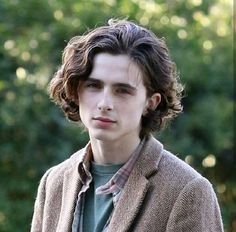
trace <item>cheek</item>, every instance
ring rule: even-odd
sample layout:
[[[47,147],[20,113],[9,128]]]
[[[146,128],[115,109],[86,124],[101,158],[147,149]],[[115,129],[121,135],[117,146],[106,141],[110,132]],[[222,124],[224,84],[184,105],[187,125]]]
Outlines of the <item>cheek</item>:
[[[80,94],[79,97],[79,103],[82,108],[89,108],[89,106],[93,103],[92,99],[94,99],[90,94],[82,93],[84,94]]]
[[[136,122],[137,124],[140,121],[145,107],[144,108],[144,104],[137,102],[132,102],[134,103],[123,105],[124,106],[120,108],[120,113],[124,116],[128,123]]]
[[[85,96],[84,95],[80,95],[79,98],[79,108],[80,116],[82,120],[84,119],[84,115],[89,111],[89,107],[90,105],[88,101],[88,98]]]

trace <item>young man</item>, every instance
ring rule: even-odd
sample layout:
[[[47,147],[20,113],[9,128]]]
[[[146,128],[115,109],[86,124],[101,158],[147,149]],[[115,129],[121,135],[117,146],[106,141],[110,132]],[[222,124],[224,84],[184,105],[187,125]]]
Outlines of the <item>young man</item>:
[[[82,36],[74,37],[65,48],[63,55],[63,62],[50,84],[50,93],[55,102],[60,105],[69,119],[75,121],[81,121],[89,134],[90,140],[86,147],[74,154],[67,160],[47,171],[40,182],[35,207],[31,231],[85,232],[96,231],[109,231],[172,232],[176,231],[195,232],[216,232],[223,231],[220,212],[216,196],[211,185],[207,180],[185,163],[164,149],[161,143],[154,138],[151,133],[162,128],[168,120],[172,118],[182,111],[181,100],[182,85],[178,81],[174,64],[171,60],[165,43],[148,30],[128,21],[123,20],[119,21],[110,20],[109,25],[97,28]]]

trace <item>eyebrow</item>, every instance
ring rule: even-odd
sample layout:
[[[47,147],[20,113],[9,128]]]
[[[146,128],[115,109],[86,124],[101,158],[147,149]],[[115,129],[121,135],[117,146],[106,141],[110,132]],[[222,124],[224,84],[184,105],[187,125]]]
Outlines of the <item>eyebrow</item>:
[[[117,87],[121,87],[129,89],[132,91],[137,91],[137,88],[127,83],[119,82],[112,84]],[[85,80],[88,81],[100,83],[102,83],[104,82],[100,80],[92,77],[89,77]]]

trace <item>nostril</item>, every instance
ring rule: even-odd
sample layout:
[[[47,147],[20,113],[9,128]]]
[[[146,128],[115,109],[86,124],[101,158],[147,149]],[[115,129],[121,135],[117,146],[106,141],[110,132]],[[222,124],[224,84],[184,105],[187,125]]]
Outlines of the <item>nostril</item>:
[[[98,106],[98,109],[102,111],[111,111],[112,109],[112,107],[103,105],[104,106]]]

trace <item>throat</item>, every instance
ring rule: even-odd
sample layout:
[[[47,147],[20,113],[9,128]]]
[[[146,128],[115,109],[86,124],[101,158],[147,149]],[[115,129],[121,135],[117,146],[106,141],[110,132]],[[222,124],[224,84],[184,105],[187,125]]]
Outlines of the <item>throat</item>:
[[[133,152],[140,142],[140,139],[138,139],[132,143],[126,143],[128,142],[122,143],[118,143],[106,142],[98,140],[91,140],[91,144],[93,155],[93,159],[95,163],[100,164],[106,164],[104,165],[111,164],[121,164],[125,163],[129,159]]]

